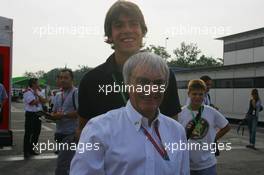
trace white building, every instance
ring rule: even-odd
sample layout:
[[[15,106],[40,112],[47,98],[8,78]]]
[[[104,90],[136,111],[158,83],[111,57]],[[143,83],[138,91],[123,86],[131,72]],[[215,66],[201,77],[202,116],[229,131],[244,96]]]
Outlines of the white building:
[[[240,33],[223,37],[216,39],[223,40],[224,44],[224,51],[223,55],[224,61],[224,65],[220,67],[202,68],[198,68],[186,70],[175,70],[179,91],[178,89],[181,104],[185,104],[187,96],[187,84],[189,80],[199,78],[203,75],[209,75],[214,81],[214,86],[210,91],[210,95],[213,103],[220,108],[220,111],[230,118],[244,118],[249,106],[250,95],[252,88],[257,88],[263,103],[264,101],[264,27],[259,29],[253,30]],[[261,111],[259,120],[264,122],[264,112]]]

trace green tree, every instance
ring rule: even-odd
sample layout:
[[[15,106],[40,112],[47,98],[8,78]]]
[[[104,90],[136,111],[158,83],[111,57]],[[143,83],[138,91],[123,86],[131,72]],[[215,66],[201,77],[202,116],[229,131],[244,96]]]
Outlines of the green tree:
[[[171,59],[173,60],[169,62],[169,65],[171,65],[183,67],[191,67],[196,63],[198,56],[201,52],[199,48],[196,46],[198,45],[193,43],[187,44],[184,42],[182,42],[179,48],[176,48],[173,52],[175,56],[175,57]]]
[[[203,54],[200,57],[201,51],[195,43],[186,44],[185,42],[182,42],[180,47],[175,49],[173,52],[175,56],[168,64],[171,66],[188,67],[192,68],[193,67],[210,67],[219,66],[223,65],[223,59],[219,58],[208,57]]]
[[[47,81],[46,82],[53,90],[53,88],[57,88],[56,86],[56,82],[57,76],[60,70],[60,68],[57,68],[53,69],[44,74],[42,78]]]
[[[33,78],[42,78],[45,73],[43,70],[40,70],[36,72],[32,72],[26,71],[23,76]]]
[[[77,85],[79,85],[82,78],[86,73],[92,69],[93,68],[89,68],[88,66],[81,65],[77,66],[79,67],[78,69],[74,71],[74,79],[75,85],[79,86]]]
[[[201,55],[199,59],[195,62],[194,67],[206,67],[204,66],[208,67],[221,66],[223,65],[223,59],[219,58],[214,59],[213,57],[208,57],[204,55]]]
[[[59,73],[62,68],[56,68],[54,69],[53,69],[49,71],[43,75],[43,79],[46,80],[47,84],[50,85],[50,86],[52,89],[57,88],[56,85],[56,80]],[[92,69],[87,66],[81,65],[79,65],[77,70],[73,71],[74,77],[74,85],[77,86],[78,86],[82,78],[86,73]]]
[[[161,46],[160,46],[151,45],[147,47],[146,50],[150,52],[154,53],[165,59],[166,61],[172,56],[166,51],[165,47]]]

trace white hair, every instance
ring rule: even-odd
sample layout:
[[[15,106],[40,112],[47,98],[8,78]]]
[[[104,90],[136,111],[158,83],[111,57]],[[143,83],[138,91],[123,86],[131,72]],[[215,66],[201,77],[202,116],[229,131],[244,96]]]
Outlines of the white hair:
[[[160,72],[161,75],[164,75],[166,85],[168,85],[169,77],[169,69],[167,64],[165,60],[159,56],[155,54],[150,52],[145,51],[143,52],[139,52],[134,55],[131,56],[125,63],[123,67],[123,75],[125,84],[129,84],[130,80],[130,78],[134,69],[139,66],[142,67],[147,70],[151,70]]]

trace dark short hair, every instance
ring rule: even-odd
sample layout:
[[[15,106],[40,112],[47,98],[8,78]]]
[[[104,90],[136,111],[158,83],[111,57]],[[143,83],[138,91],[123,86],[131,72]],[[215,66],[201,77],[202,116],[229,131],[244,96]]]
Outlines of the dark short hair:
[[[147,27],[145,23],[144,17],[139,7],[134,3],[128,1],[120,0],[116,2],[110,7],[110,8],[107,13],[105,18],[104,29],[106,38],[107,36],[106,43],[111,44],[111,41],[109,41],[109,37],[113,36],[112,35],[112,23],[118,19],[120,15],[125,15],[139,20],[137,21],[139,21],[144,37],[147,32]]]
[[[188,84],[188,90],[189,92],[193,90],[204,90],[205,92],[206,88],[206,85],[204,81],[200,79],[193,79],[195,80],[190,80]]]
[[[212,80],[212,78],[207,75],[204,75],[199,78],[205,82],[210,81],[208,80]]]
[[[28,85],[30,88],[39,81],[38,80],[37,78],[30,78],[28,82]]]
[[[59,75],[61,73],[68,72],[72,80],[74,79],[74,75],[72,70],[68,68],[64,68],[60,70]]]

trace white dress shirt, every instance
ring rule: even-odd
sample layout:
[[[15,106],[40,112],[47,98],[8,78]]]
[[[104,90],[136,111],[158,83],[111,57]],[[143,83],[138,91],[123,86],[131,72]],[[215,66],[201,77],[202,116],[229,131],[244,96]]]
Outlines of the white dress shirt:
[[[160,113],[158,115],[156,119],[152,123],[150,128],[148,125],[148,120],[135,110],[129,100],[126,107],[113,110],[89,120],[82,132],[77,150],[71,164],[70,174],[73,175],[189,175],[189,155],[188,150],[174,150],[174,152],[167,147],[167,152],[170,160],[164,160],[147,137],[145,135],[141,126],[145,127],[159,145],[160,144],[154,130],[154,123],[158,122],[158,127],[163,145],[167,145],[181,142],[186,143],[186,136],[184,128],[176,121]],[[83,151],[79,145],[88,143],[93,145],[96,144],[100,144],[99,149],[96,149]]]
[[[25,111],[32,112],[37,112],[42,110],[42,105],[40,103],[36,105],[30,105],[30,103],[34,100],[38,99],[39,98],[35,95],[33,90],[29,88],[25,93],[24,91],[23,98],[23,99],[25,107]]]

